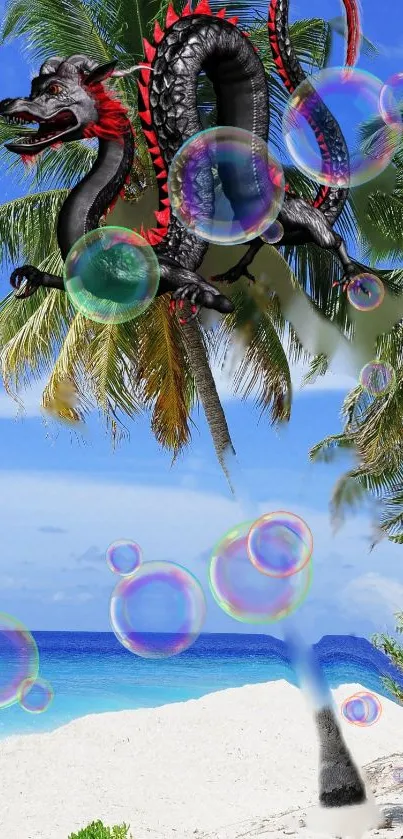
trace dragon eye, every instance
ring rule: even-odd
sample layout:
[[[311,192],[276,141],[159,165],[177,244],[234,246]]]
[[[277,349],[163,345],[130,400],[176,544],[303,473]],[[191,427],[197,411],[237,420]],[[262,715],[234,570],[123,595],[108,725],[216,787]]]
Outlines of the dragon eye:
[[[57,95],[61,92],[62,89],[60,85],[53,83],[47,88],[46,92],[52,96]]]

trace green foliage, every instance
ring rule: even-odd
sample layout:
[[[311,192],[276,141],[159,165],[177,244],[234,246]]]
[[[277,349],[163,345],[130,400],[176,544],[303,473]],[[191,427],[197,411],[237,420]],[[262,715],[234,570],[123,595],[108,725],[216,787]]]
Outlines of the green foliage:
[[[372,644],[379,650],[385,653],[396,668],[403,674],[403,645],[397,639],[385,634],[376,634],[371,639]],[[403,704],[403,688],[389,677],[384,677],[382,681],[386,687],[399,703]],[[397,623],[395,629],[398,634],[403,634],[403,611],[395,615]]]
[[[85,828],[81,829],[77,834],[70,834],[69,839],[132,839],[132,837],[129,833],[129,827],[123,823],[121,826],[116,825],[111,828],[104,825],[100,820],[96,822],[93,822]]]

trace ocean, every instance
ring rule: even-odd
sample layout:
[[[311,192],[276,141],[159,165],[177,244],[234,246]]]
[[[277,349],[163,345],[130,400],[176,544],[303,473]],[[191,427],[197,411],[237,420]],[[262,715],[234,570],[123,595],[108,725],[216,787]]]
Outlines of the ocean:
[[[55,696],[48,710],[40,714],[29,714],[16,704],[0,711],[0,738],[14,734],[50,731],[74,719],[88,714],[151,707],[198,698],[223,689],[284,679],[293,684],[297,684],[296,676],[290,664],[284,642],[268,635],[214,634],[201,635],[190,649],[179,655],[165,660],[148,660],[137,657],[121,646],[113,633],[33,632],[40,654],[40,675],[52,684]],[[345,683],[358,682],[368,689],[392,699],[381,680],[383,676],[389,676],[403,687],[403,674],[395,669],[385,655],[377,650],[365,639],[354,636],[325,636],[314,647],[330,686],[337,687]]]

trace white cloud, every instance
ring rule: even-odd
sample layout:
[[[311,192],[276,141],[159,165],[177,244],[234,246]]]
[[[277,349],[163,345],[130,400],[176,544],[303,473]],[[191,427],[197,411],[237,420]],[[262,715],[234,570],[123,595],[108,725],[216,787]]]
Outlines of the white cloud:
[[[377,572],[372,571],[358,577],[349,583],[344,590],[344,592],[352,604],[360,604],[368,607],[375,605],[379,608],[382,604],[389,612],[393,613],[403,609],[403,584],[390,577],[382,575]]]

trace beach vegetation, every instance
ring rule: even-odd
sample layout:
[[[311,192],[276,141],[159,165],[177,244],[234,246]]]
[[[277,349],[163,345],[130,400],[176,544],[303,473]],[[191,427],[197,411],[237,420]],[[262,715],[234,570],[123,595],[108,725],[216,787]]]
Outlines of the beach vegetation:
[[[387,634],[375,634],[371,639],[372,644],[378,649],[385,653],[395,667],[403,674],[403,644],[396,638]],[[394,680],[389,677],[383,677],[382,681],[386,687],[399,703],[403,705],[403,688]],[[395,614],[396,622],[395,632],[402,637],[403,633],[403,612]]]
[[[111,827],[106,827],[100,820],[92,823],[78,832],[70,835],[67,839],[132,839],[132,835],[129,832],[129,827],[124,824]]]

